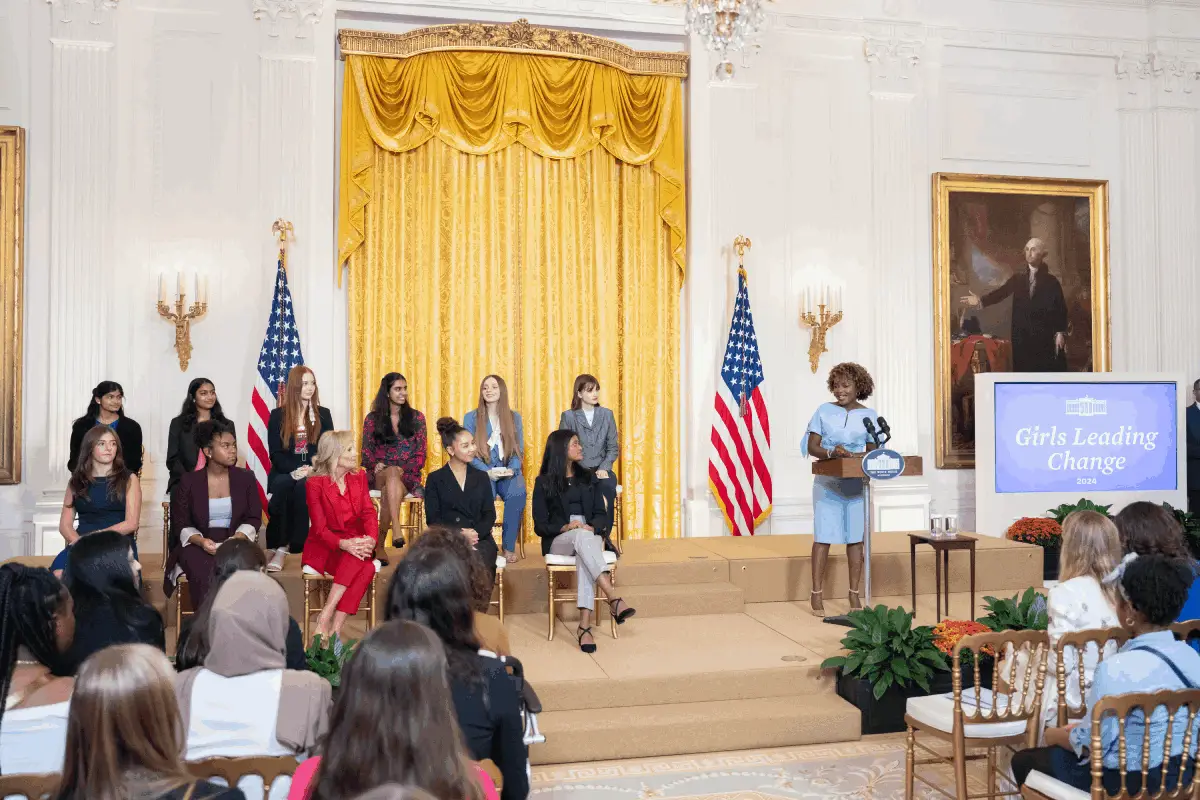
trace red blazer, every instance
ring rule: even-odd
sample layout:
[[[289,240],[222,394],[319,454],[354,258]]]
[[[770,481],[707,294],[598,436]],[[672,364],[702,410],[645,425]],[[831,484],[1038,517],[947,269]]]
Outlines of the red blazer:
[[[309,532],[304,548],[303,563],[322,568],[330,556],[340,552],[340,540],[365,536],[378,540],[378,516],[370,497],[366,473],[362,470],[354,470],[345,476],[346,494],[342,496],[329,476],[309,477],[306,482],[306,493],[310,524]]]

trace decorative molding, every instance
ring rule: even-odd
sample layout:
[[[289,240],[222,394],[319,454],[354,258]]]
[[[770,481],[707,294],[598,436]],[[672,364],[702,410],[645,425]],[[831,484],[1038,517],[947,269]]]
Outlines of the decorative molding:
[[[80,5],[90,5],[92,9],[92,24],[100,24],[104,11],[117,8],[118,0],[44,0],[48,5],[55,6],[60,10],[60,22],[67,23],[73,22],[71,10]]]
[[[1158,80],[1162,91],[1169,93],[1180,91],[1186,94],[1190,94],[1200,76],[1200,62],[1173,54],[1165,54],[1160,52],[1154,54],[1152,62],[1154,75]]]
[[[309,27],[315,27],[323,15],[325,0],[253,0],[253,15],[255,20],[261,20],[265,17],[270,20],[270,36],[278,36],[280,19],[297,21],[296,38],[307,38]]]
[[[631,74],[687,77],[689,56],[685,53],[639,51],[617,42],[583,33],[531,25],[525,18],[510,24],[473,23],[431,26],[400,34],[360,30],[341,30],[338,37],[342,55],[369,55],[402,58],[428,52],[452,50],[481,50],[560,55],[603,63]]]
[[[864,55],[871,68],[871,78],[872,92],[895,92],[905,94],[915,94],[915,80],[922,53],[923,45],[921,41],[895,38],[885,39],[868,36],[864,43]]]

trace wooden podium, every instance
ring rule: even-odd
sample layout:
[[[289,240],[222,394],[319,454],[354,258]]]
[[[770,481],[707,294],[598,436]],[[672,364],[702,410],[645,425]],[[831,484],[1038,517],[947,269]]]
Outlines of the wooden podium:
[[[871,547],[873,512],[872,479],[863,472],[863,457],[840,457],[814,461],[812,468],[813,475],[843,479],[857,479],[864,482],[865,517],[864,522],[864,557],[862,594],[864,606],[869,606],[871,599]],[[902,477],[919,476],[923,474],[923,462],[921,456],[903,456],[903,469],[891,479]]]

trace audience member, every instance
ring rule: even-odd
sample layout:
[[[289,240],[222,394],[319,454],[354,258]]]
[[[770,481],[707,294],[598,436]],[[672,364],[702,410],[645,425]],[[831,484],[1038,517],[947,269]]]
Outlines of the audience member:
[[[0,707],[0,775],[54,773],[61,768],[66,737],[68,706],[74,682],[72,665],[67,654],[75,634],[75,620],[71,595],[48,570],[9,563],[0,566],[0,696],[5,700]]]
[[[475,441],[470,431],[458,424],[453,418],[443,417],[438,420],[437,425],[443,447],[448,455],[447,464],[429,474],[427,479],[424,504],[427,526],[440,526],[461,531],[472,545],[478,558],[489,576],[489,585],[494,585],[498,550],[492,535],[496,515],[493,495],[486,473],[470,466],[475,459]]]
[[[478,761],[490,759],[497,765],[503,778],[502,797],[506,800],[523,800],[528,793],[527,752],[519,701],[515,688],[503,665],[496,658],[480,655],[480,645],[475,635],[471,598],[466,571],[454,553],[431,548],[409,554],[398,564],[389,587],[387,613],[388,620],[410,620],[425,625],[437,635],[445,649],[450,685],[458,722],[473,758]],[[440,798],[448,795],[435,792]]]
[[[179,711],[172,687],[174,672],[164,654],[148,646],[134,644],[109,648],[90,657],[80,667],[70,707],[66,748],[57,800],[217,800],[246,800],[241,790],[221,786],[191,777],[181,758],[183,747]]]
[[[141,490],[139,477],[124,464],[121,442],[109,427],[96,425],[86,433],[81,443],[82,452],[69,481],[60,515],[59,531],[66,541],[66,546],[51,563],[51,570],[58,574],[66,567],[69,548],[83,536],[101,531],[113,531],[130,536],[136,558],[136,540],[141,508]]]
[[[504,501],[502,540],[504,556],[509,563],[517,561],[515,546],[526,504],[527,495],[522,466],[524,448],[522,419],[519,413],[511,409],[508,391],[504,380],[497,375],[488,375],[481,383],[477,407],[464,415],[462,426],[473,433],[477,451],[473,466],[486,472],[490,479],[493,495]]]
[[[466,539],[458,532],[442,527],[433,527],[424,530],[414,546],[414,551],[426,548],[441,548],[457,556],[467,572],[474,613],[475,632],[482,649],[498,656],[512,656],[507,632],[497,617],[487,614],[490,608],[493,589],[485,570]]]
[[[289,620],[286,594],[279,584],[264,574],[242,570],[229,577],[214,596],[208,626],[210,646],[202,666],[179,673],[174,686],[186,735],[186,757],[189,762],[213,757],[307,756],[327,730],[331,691],[329,682],[314,673],[286,670],[285,643]],[[242,789],[252,794],[262,790],[260,777],[244,779]],[[281,779],[271,788],[270,797],[285,797],[288,792]]]
[[[270,518],[267,530],[267,545],[275,551],[268,565],[268,572],[282,571],[288,553],[302,553],[308,532],[309,524],[305,481],[312,469],[311,462],[322,434],[333,429],[332,417],[328,409],[321,406],[315,375],[310,368],[300,365],[290,369],[282,406],[271,411],[267,433],[271,464],[268,480],[269,510]]]
[[[455,718],[447,681],[447,658],[439,639],[428,629],[409,621],[392,621],[370,632],[347,662],[321,756],[301,763],[294,776],[288,800],[348,800],[387,784],[401,784],[443,800],[497,800],[494,784],[478,765],[471,765]]]
[[[1159,504],[1139,500],[1127,506],[1113,519],[1119,532],[1124,553],[1135,553],[1139,555],[1159,554],[1192,564],[1195,573],[1195,566],[1182,527],[1171,513]],[[1200,618],[1200,582],[1193,581],[1185,603],[1179,612],[1178,621]]]
[[[398,523],[401,503],[407,495],[422,496],[421,473],[425,465],[427,448],[425,417],[408,404],[408,388],[406,378],[398,372],[389,372],[382,379],[371,410],[363,424],[361,462],[366,471],[371,488],[381,491],[379,537],[380,547],[376,555],[386,564],[386,555],[382,547],[387,531]],[[397,547],[404,542],[394,542]]]
[[[303,551],[303,568],[313,574],[333,576],[333,584],[317,622],[316,633],[324,637],[339,636],[347,618],[356,614],[377,570],[373,556],[378,538],[378,518],[371,500],[365,471],[357,468],[353,433],[349,431],[332,431],[325,435],[320,444],[306,488],[311,529]]]
[[[179,415],[172,419],[169,427],[166,462],[170,474],[166,492],[170,494],[183,475],[203,468],[206,460],[202,447],[197,443],[194,435],[196,426],[200,423],[211,420],[226,421],[212,381],[201,377],[191,380]]]
[[[360,795],[356,800],[436,800],[434,796],[422,789],[411,786],[402,786],[398,784],[388,784]]]
[[[73,664],[78,665],[95,652],[116,644],[143,643],[165,651],[164,623],[159,612],[143,598],[140,592],[140,565],[133,556],[130,538],[114,531],[104,531],[84,537],[72,547],[66,572],[66,584],[73,598],[77,623],[76,633],[70,655]]]
[[[217,549],[214,559],[213,581],[204,603],[197,608],[196,613],[184,619],[176,643],[175,667],[179,672],[196,667],[202,666],[210,648],[209,623],[213,601],[219,589],[229,577],[240,571],[265,572],[267,560],[264,552],[257,544],[243,539],[233,538],[225,541]],[[294,618],[289,617],[286,639],[286,669],[305,671],[308,667],[301,628]]]
[[[126,465],[131,472],[139,475],[142,467],[142,432],[139,424],[125,415],[123,389],[119,383],[112,381],[102,381],[93,389],[92,398],[84,415],[74,421],[71,435],[69,456],[67,466],[68,470],[74,471],[81,454],[81,445],[86,434],[94,427],[99,425],[106,426],[113,430],[120,441]]]
[[[541,539],[543,555],[575,556],[578,572],[577,605],[580,617],[576,640],[584,653],[595,652],[596,646],[591,627],[597,586],[606,598],[610,609],[618,624],[623,624],[637,612],[616,595],[604,557],[604,549],[613,549],[609,540],[609,519],[602,499],[598,493],[594,474],[581,465],[583,450],[578,436],[570,430],[559,429],[548,436],[539,475],[535,482],[532,513],[535,531]]]
[[[186,575],[193,607],[203,604],[210,590],[214,572],[214,556],[221,543],[232,538],[256,542],[262,513],[257,482],[251,470],[237,467],[237,444],[235,428],[231,421],[213,419],[198,424],[194,431],[194,439],[204,457],[204,468],[184,474],[172,495],[171,514],[172,541],[170,553],[164,566],[164,586],[169,597],[180,573]]]
[[[613,529],[616,494],[618,482],[612,466],[619,456],[618,432],[614,415],[612,411],[599,405],[600,384],[597,378],[589,374],[581,374],[575,379],[570,410],[562,412],[558,428],[571,431],[579,436],[583,452],[581,463],[583,467],[594,472],[597,482],[597,492],[605,503],[608,519],[607,529]]]
[[[1113,656],[1102,661],[1095,669],[1094,680],[1087,694],[1087,712],[1079,723],[1069,727],[1048,729],[1045,733],[1046,746],[1015,753],[1012,765],[1017,784],[1022,785],[1034,769],[1085,792],[1092,784],[1089,753],[1093,707],[1104,697],[1123,694],[1200,688],[1200,656],[1186,643],[1177,641],[1170,629],[1186,599],[1194,577],[1190,562],[1157,554],[1143,555],[1129,554],[1109,579],[1118,587],[1117,612],[1122,625],[1133,637]],[[1160,707],[1151,713],[1148,733],[1142,715],[1130,715],[1126,725],[1127,760],[1121,764],[1118,751],[1118,729],[1116,719],[1103,720],[1100,733],[1103,756],[1103,784],[1110,795],[1118,793],[1124,781],[1131,796],[1138,793],[1144,780],[1150,793],[1157,792],[1163,780],[1162,757],[1168,723],[1166,710]],[[1188,714],[1183,708],[1171,723],[1171,756],[1166,771],[1166,784],[1171,790],[1178,783]],[[1150,775],[1142,775],[1143,736],[1150,739]],[[1193,730],[1189,755],[1195,754],[1197,738]],[[1190,764],[1183,780],[1192,781]]]

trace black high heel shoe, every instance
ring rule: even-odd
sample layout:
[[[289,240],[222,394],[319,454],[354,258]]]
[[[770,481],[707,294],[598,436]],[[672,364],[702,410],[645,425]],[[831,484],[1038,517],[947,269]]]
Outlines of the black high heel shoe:
[[[584,636],[592,635],[592,627],[582,627],[577,630],[577,641],[582,652],[589,654],[596,652],[597,647],[595,643],[583,643],[582,640]]]
[[[618,613],[616,607],[618,603],[624,603],[623,598],[618,598],[608,601],[610,612],[618,625],[624,624],[630,618],[636,614],[636,610],[625,603],[625,608]]]

